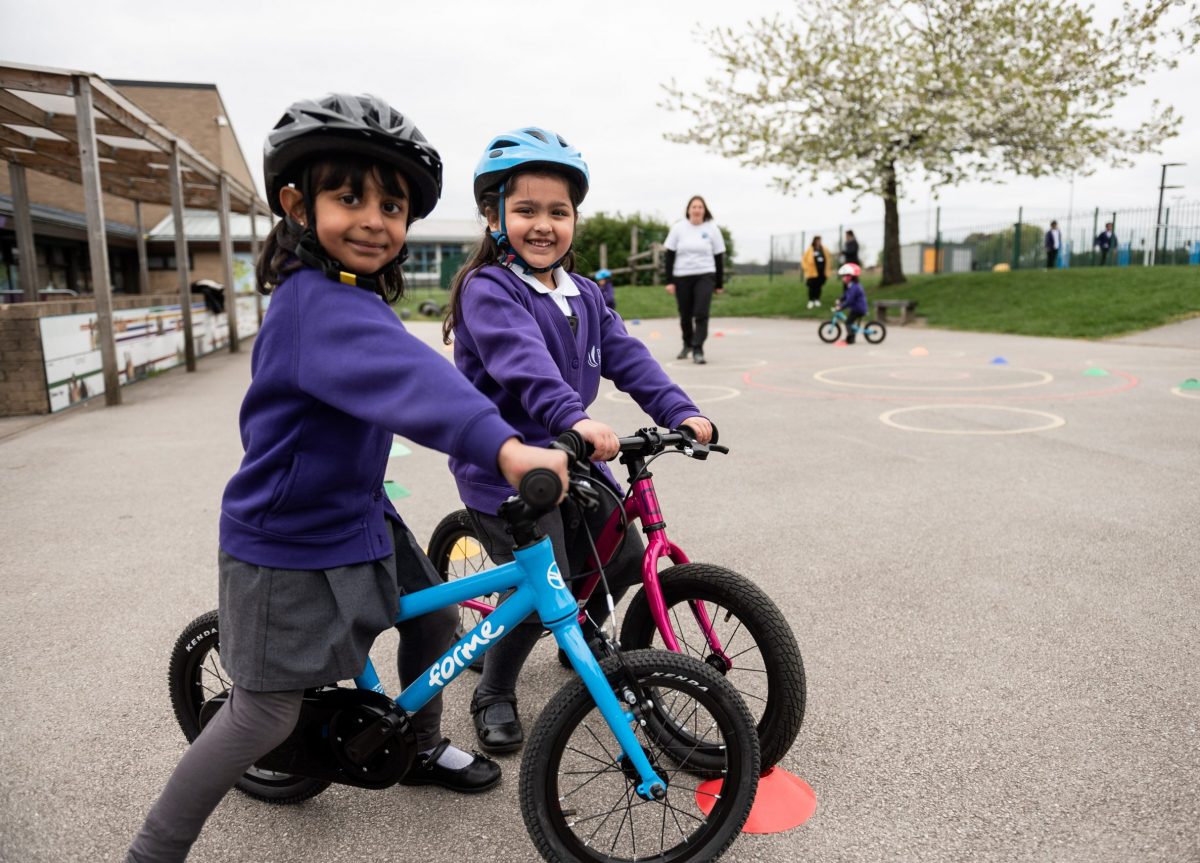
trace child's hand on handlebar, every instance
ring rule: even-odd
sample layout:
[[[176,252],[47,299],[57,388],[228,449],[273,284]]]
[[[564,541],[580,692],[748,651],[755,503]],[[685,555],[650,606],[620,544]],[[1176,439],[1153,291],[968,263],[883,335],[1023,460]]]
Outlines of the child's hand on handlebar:
[[[567,469],[568,458],[566,453],[560,450],[538,447],[527,446],[514,437],[507,440],[500,448],[497,459],[498,466],[505,479],[515,488],[519,488],[522,477],[534,468],[545,468],[551,470],[558,476],[563,492],[559,502],[564,498],[569,485]]]
[[[612,428],[601,422],[590,419],[584,419],[574,424],[572,428],[580,434],[593,448],[592,461],[607,461],[613,458],[619,453],[620,445],[618,436]]]
[[[693,432],[698,443],[705,444],[709,443],[712,437],[713,428],[711,423],[707,418],[700,416],[685,419],[680,425],[687,426]]]

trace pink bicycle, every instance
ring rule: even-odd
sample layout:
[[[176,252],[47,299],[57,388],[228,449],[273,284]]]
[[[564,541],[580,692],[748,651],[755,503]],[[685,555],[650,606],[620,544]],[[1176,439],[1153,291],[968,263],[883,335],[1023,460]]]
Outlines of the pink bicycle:
[[[763,770],[775,765],[790,749],[802,724],[806,697],[805,673],[798,644],[783,614],[766,593],[742,575],[714,565],[694,563],[670,540],[648,466],[657,457],[674,451],[702,461],[712,452],[727,453],[726,446],[697,443],[687,430],[667,432],[649,428],[620,439],[620,461],[627,469],[629,491],[594,541],[599,557],[606,562],[612,560],[631,520],[639,520],[647,539],[642,568],[642,585],[625,612],[619,639],[624,650],[656,647],[692,656],[710,665],[735,686],[756,721]],[[491,566],[466,509],[447,515],[433,531],[428,555],[445,580],[468,576]],[[465,632],[495,608],[494,597],[483,597],[460,604],[460,625]],[[591,559],[582,575],[572,579],[572,589],[582,607],[601,581],[595,559]],[[559,438],[565,449],[583,444],[577,435]],[[586,453],[575,452],[575,458],[586,461]],[[660,571],[663,559],[672,565]]]

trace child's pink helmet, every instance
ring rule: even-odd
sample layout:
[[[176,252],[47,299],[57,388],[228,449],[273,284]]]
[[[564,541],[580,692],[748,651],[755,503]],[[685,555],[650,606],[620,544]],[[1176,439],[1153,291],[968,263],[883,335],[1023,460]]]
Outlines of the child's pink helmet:
[[[861,268],[858,264],[852,263],[845,263],[839,268],[838,273],[839,276],[844,276],[848,275],[857,278],[861,275]]]

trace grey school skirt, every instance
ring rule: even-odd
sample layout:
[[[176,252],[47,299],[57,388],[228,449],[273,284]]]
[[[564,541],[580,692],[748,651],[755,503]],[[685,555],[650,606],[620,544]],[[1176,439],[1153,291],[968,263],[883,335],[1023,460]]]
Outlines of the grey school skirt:
[[[219,614],[221,663],[236,685],[256,691],[285,691],[329,684],[353,678],[362,672],[375,637],[393,625],[399,596],[442,582],[407,526],[393,522],[394,553],[385,559],[324,570],[294,570],[255,566],[219,551]]]

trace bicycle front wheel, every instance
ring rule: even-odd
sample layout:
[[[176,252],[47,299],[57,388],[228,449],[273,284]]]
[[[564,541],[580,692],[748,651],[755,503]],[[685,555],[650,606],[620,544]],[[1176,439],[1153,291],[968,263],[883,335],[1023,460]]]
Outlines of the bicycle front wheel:
[[[831,343],[835,342],[842,337],[842,329],[840,325],[831,321],[827,321],[822,323],[819,327],[818,333],[821,340],[826,343]]]
[[[483,548],[472,519],[465,508],[451,513],[442,519],[433,532],[427,554],[443,581],[474,575],[492,566],[492,562]],[[460,605],[456,638],[460,638],[483,619],[481,613]],[[485,656],[479,656],[468,666],[475,671],[482,671]]]
[[[187,740],[192,743],[199,735],[205,722],[220,706],[233,685],[220,662],[218,614],[215,610],[201,615],[188,624],[178,638],[171,654],[168,676],[171,701],[178,722]],[[329,782],[260,768],[252,766],[236,783],[239,789],[250,796],[274,804],[296,803],[317,795],[329,787]]]
[[[671,626],[681,653],[705,662],[725,677],[743,698],[755,720],[764,768],[773,766],[788,753],[802,725],[806,700],[806,681],[800,649],[784,615],[764,591],[742,575],[717,566],[692,563],[670,567],[658,575]],[[620,641],[626,649],[666,647],[655,623],[644,590],[635,595],[625,615]],[[711,637],[702,627],[693,608],[703,611],[711,625]],[[701,749],[695,756],[697,760],[706,756],[719,760],[721,753]]]
[[[752,718],[732,688],[715,670],[687,657],[661,651],[633,651],[622,656],[647,695],[635,733],[647,757],[669,788],[664,799],[647,801],[637,796],[638,775],[622,752],[581,679],[575,677],[550,700],[533,728],[521,766],[520,800],[523,816],[537,850],[548,861],[591,861],[602,862],[652,860],[673,863],[715,859],[733,842],[748,816],[758,784],[759,760]],[[695,764],[696,737],[720,748],[724,758],[714,772],[712,763]],[[610,657],[600,666],[616,692],[625,690],[621,657]],[[718,789],[701,787],[714,773],[722,780]],[[700,798],[712,804],[707,814],[697,805]]]
[[[862,331],[866,341],[873,344],[877,344],[883,341],[886,336],[886,326],[881,322],[877,320],[871,320],[865,324]]]

